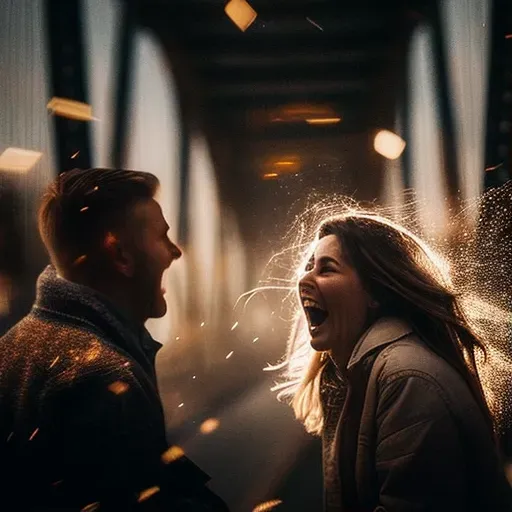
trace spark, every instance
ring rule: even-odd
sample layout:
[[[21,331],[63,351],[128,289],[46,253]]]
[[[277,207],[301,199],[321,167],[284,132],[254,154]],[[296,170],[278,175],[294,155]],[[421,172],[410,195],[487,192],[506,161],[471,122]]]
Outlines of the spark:
[[[253,512],[265,512],[271,510],[276,507],[282,503],[282,500],[276,499],[274,500],[270,500],[262,503],[256,506],[253,510]]]
[[[505,39],[512,39],[512,34],[507,34],[506,36],[505,34]]]
[[[74,159],[79,155],[80,151],[77,151],[77,152],[73,154],[73,155],[69,158]]]
[[[174,339],[177,341],[180,340],[180,336],[178,336]]]
[[[117,395],[123,394],[125,392],[129,389],[129,385],[127,383],[120,381],[115,381],[108,386],[109,391],[110,391]]]
[[[178,406],[178,408],[182,408],[184,405],[184,403],[180,403]]]
[[[33,432],[30,437],[29,440],[30,441],[32,441],[39,431],[39,427],[37,427]]]
[[[219,427],[220,423],[219,419],[213,418],[209,418],[202,423],[199,429],[202,434],[209,434],[215,431]]]
[[[243,298],[248,297],[244,304],[243,310],[245,310],[248,304],[252,299],[255,296],[259,293],[265,291],[285,290],[289,292],[293,290],[293,287],[273,286],[263,286],[256,288],[240,295],[234,305],[233,309],[236,309],[239,303]]]
[[[237,328],[237,327],[239,323],[240,322],[236,321],[231,328],[231,332],[232,331]]]
[[[168,464],[177,460],[184,456],[185,454],[184,450],[180,447],[175,445],[170,447],[162,454],[161,459],[163,463]]]
[[[9,442],[12,437],[14,433],[15,432],[11,432],[7,438],[7,442]]]
[[[60,356],[56,356],[56,357],[51,364],[49,368],[50,369],[57,363],[60,358]]]
[[[192,378],[192,379],[196,379],[196,378],[195,374]]]
[[[89,208],[90,207],[86,206],[82,208],[81,207],[80,212],[82,212],[82,213],[87,211]]]
[[[204,327],[205,323],[206,322],[202,322],[200,325],[200,327]]]
[[[234,351],[232,351],[228,353],[225,359],[228,359],[233,355]]]
[[[137,501],[140,503],[148,499],[160,491],[160,487],[156,486],[154,486],[145,490],[140,493]]]
[[[313,20],[308,17],[306,17],[306,20],[318,29],[323,32],[324,30],[322,26],[321,26]]]
[[[252,342],[253,343],[257,342],[259,339],[259,337],[255,337]]]
[[[99,190],[99,186],[95,186],[92,190],[88,191],[85,195],[88,195],[93,193]]]

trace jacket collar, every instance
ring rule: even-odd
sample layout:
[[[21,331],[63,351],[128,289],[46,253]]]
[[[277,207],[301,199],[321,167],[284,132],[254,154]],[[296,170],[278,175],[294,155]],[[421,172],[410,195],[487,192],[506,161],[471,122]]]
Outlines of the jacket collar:
[[[162,345],[153,339],[147,330],[143,325],[137,325],[123,314],[107,297],[86,286],[71,282],[59,276],[53,266],[49,264],[37,279],[37,288],[36,299],[33,310],[46,312],[63,322],[77,325],[95,331],[126,352],[141,363],[150,373],[154,373],[154,361],[156,354]]]
[[[387,345],[404,337],[412,333],[412,329],[408,323],[400,319],[392,317],[384,317],[377,320],[363,335],[359,340],[353,350],[351,357],[347,366],[347,370],[350,370],[368,356],[371,352],[383,348]]]

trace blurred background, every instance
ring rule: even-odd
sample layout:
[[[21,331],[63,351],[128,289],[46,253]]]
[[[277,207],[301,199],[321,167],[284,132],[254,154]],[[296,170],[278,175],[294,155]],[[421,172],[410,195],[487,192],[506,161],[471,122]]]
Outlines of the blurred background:
[[[0,0],[0,335],[28,311],[33,301],[35,280],[47,261],[36,227],[37,200],[48,183],[61,172],[77,167],[121,167],[152,172],[162,181],[160,200],[174,239],[183,247],[186,256],[174,265],[167,278],[168,315],[147,325],[163,346],[158,369],[170,438],[212,476],[212,487],[228,501],[234,511],[268,510],[311,511],[322,509],[320,441],[307,437],[286,406],[277,402],[270,389],[277,375],[262,372],[262,368],[279,360],[285,351],[288,325],[281,312],[282,293],[259,294],[246,310],[232,308],[241,294],[258,285],[271,256],[286,248],[284,236],[313,193],[320,198],[336,193],[400,209],[404,190],[413,190],[419,205],[416,213],[424,231],[435,237],[446,237],[447,219],[455,199],[476,200],[484,190],[510,180],[512,101],[512,3],[508,0],[23,0]]]

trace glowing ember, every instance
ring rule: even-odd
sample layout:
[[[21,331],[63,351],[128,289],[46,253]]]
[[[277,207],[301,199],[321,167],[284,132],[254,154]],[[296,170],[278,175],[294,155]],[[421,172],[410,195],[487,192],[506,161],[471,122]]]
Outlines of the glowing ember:
[[[163,463],[168,464],[177,460],[184,456],[185,454],[182,448],[178,446],[172,446],[166,450],[162,455],[161,458]]]
[[[113,392],[114,394],[119,395],[124,393],[129,389],[129,385],[127,383],[120,381],[115,381],[108,386],[109,391]]]
[[[202,322],[200,325],[200,327],[204,327],[205,323],[206,322]]]
[[[259,337],[255,337],[252,342],[254,343],[258,341],[259,339]]]
[[[240,322],[236,321],[231,328],[232,331],[237,328],[237,327],[239,323]]]
[[[209,434],[215,431],[219,427],[220,423],[219,419],[213,418],[209,418],[202,423],[199,430],[203,434]]]
[[[226,359],[228,359],[233,355],[234,351],[232,351],[228,353],[226,357]]]
[[[180,408],[184,406],[184,403],[180,403],[178,406],[178,408]]]
[[[282,504],[282,500],[277,499],[264,502],[256,506],[253,510],[253,512],[263,512],[271,510],[281,504]]]
[[[100,503],[98,502],[94,502],[92,503],[87,505],[81,509],[81,512],[94,512],[100,509]]]
[[[35,437],[39,431],[39,430],[38,426],[33,432],[30,437],[29,440],[30,441],[32,441]]]
[[[160,491],[160,488],[157,486],[153,486],[143,491],[139,494],[138,501],[139,503],[144,501],[148,499]]]
[[[86,206],[82,208],[81,207],[80,212],[82,212],[82,213],[87,211],[89,208],[90,207]]]
[[[78,151],[72,155],[71,158],[72,159],[74,159],[79,155],[80,151]]]

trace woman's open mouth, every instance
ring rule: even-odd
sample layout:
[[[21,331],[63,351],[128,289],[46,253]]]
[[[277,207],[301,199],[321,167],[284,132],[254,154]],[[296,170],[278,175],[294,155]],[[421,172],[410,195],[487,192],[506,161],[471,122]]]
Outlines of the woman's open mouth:
[[[324,323],[328,316],[328,311],[322,308],[319,303],[312,299],[308,298],[303,298],[302,301],[303,307],[310,326],[310,331],[313,332]]]

